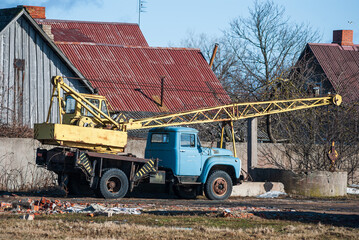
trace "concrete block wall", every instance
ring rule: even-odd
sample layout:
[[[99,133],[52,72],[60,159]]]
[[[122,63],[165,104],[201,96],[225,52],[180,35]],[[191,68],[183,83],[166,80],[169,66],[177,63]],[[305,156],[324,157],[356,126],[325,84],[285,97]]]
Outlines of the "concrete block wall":
[[[41,143],[36,140],[27,138],[0,138],[0,190],[22,190],[35,189],[47,186],[53,185],[56,179],[56,175],[44,169],[38,168],[35,163],[36,149],[41,146]]]
[[[20,138],[0,138],[0,190],[8,189],[13,190],[27,189],[41,187],[53,184],[56,182],[56,176],[49,171],[36,167],[35,162],[36,149],[39,147],[51,147],[49,146],[42,146],[40,142],[32,139]],[[282,150],[283,146],[280,144],[262,144],[258,143],[258,168],[276,168],[276,166],[269,164],[267,160],[270,156],[274,156],[285,163],[286,160]],[[139,157],[144,157],[144,152],[146,144],[146,140],[129,140],[127,145],[126,152],[131,153]],[[237,143],[236,146],[237,156],[242,160],[242,168],[246,170],[247,158],[247,148],[246,143]],[[201,143],[207,147],[216,147],[217,143],[208,143]],[[232,144],[227,144],[226,149],[232,150]]]

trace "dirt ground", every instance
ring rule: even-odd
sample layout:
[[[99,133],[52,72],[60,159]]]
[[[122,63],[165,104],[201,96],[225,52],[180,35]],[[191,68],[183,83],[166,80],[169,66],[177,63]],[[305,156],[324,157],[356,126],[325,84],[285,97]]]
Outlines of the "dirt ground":
[[[274,199],[244,198],[231,198],[225,201],[211,201],[202,196],[192,200],[179,199],[172,195],[160,193],[152,194],[135,193],[128,197],[122,199],[108,200],[98,198],[81,196],[65,196],[53,191],[32,193],[20,192],[14,193],[0,192],[0,239],[277,239],[358,239],[359,231],[359,197],[353,195],[339,198],[313,199],[297,197],[286,197]],[[95,209],[86,213],[85,209]],[[108,209],[114,211],[109,215]]]
[[[316,199],[312,199],[296,197],[289,197],[270,199],[248,198],[231,198],[225,201],[213,201],[201,196],[196,199],[190,200],[177,199],[175,196],[166,194],[148,194],[134,193],[132,196],[121,199],[109,200],[91,197],[71,196],[66,197],[60,196],[56,196],[51,192],[47,193],[37,193],[33,194],[27,193],[18,193],[14,194],[4,193],[0,193],[0,201],[16,201],[28,199],[38,200],[42,197],[62,202],[70,202],[73,204],[87,205],[95,203],[108,206],[113,205],[132,208],[141,208],[142,212],[153,215],[182,216],[186,216],[203,215],[211,213],[215,213],[219,214],[225,211],[232,214],[243,215],[249,214],[266,219],[275,219],[306,223],[319,223],[328,224],[334,226],[355,228],[359,228],[359,197],[355,196],[350,196],[338,198]]]

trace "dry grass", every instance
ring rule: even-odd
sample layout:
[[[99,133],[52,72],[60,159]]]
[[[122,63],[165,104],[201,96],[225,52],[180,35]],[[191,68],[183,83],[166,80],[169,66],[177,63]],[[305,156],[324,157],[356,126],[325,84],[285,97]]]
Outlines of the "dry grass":
[[[42,168],[38,168],[36,164],[31,162],[23,163],[21,165],[13,164],[14,158],[14,153],[10,152],[0,156],[0,191],[36,191],[56,186],[57,175],[53,172],[48,171]]]
[[[26,126],[18,124],[6,124],[0,123],[0,137],[15,138],[33,138],[34,136],[34,130]]]
[[[350,228],[336,227],[319,224],[305,224],[292,222],[273,220],[251,219],[253,220],[219,218],[204,216],[174,216],[170,217],[166,216],[156,216],[145,214],[138,216],[121,215],[109,218],[101,217],[90,218],[85,215],[66,214],[68,215],[44,216],[38,217],[33,221],[19,220],[16,216],[0,215],[0,239],[283,239],[287,240],[292,239],[357,239],[359,230]]]

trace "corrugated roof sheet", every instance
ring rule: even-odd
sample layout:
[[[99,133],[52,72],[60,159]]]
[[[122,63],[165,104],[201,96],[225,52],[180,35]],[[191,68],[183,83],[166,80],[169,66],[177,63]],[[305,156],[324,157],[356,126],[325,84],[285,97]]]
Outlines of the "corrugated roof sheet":
[[[137,24],[125,23],[111,23],[80,21],[63,20],[41,19],[35,19],[38,24],[42,24],[51,25],[51,30],[54,37],[54,41],[67,42],[92,42],[97,43],[133,46],[149,46],[141,31]]]
[[[342,95],[345,102],[351,102],[359,100],[359,45],[349,46],[341,46],[337,44],[325,44],[309,43],[308,45],[310,49],[313,53],[336,92]]]
[[[211,106],[215,106],[230,103],[231,101],[229,97],[203,57],[199,49],[168,48],[138,47],[129,47],[117,45],[86,43],[57,42],[57,44],[70,60],[84,75],[89,80],[93,86],[98,88],[100,94],[106,96],[109,100],[114,110],[119,111],[173,112]],[[164,85],[164,89],[163,106],[161,107],[155,102],[160,103],[161,89],[161,77],[165,76]]]

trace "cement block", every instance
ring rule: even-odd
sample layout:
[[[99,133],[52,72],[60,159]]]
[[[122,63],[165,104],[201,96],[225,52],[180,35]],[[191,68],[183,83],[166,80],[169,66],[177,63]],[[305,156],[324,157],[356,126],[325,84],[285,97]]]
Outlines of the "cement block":
[[[279,182],[245,182],[239,185],[233,186],[231,197],[252,197],[260,195],[270,191],[277,191],[284,192],[284,187],[283,183]]]
[[[319,171],[315,171],[299,173],[293,174],[288,171],[283,173],[283,181],[285,184],[285,188],[287,192],[292,194],[313,197],[324,197],[345,196],[347,193],[347,172],[337,172]]]

